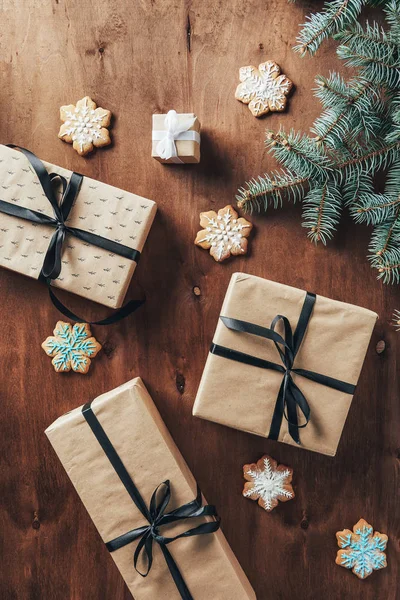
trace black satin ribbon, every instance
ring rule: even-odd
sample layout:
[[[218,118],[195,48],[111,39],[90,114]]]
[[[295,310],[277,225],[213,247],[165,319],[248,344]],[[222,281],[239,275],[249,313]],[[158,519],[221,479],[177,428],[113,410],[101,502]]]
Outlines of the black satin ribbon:
[[[210,353],[259,368],[277,371],[284,375],[277,398],[268,437],[277,441],[279,434],[283,417],[288,421],[289,434],[296,443],[300,445],[299,429],[306,427],[310,419],[310,407],[304,395],[292,379],[292,372],[322,385],[353,395],[357,386],[309,370],[294,368],[294,361],[306,332],[316,299],[315,294],[307,292],[296,329],[294,334],[289,321],[286,316],[276,315],[271,324],[271,328],[267,328],[241,320],[220,316],[221,320],[228,329],[239,332],[252,334],[273,341],[278,351],[283,365],[266,360],[212,343]],[[279,322],[283,322],[284,330],[284,338],[274,330]],[[305,417],[305,422],[299,425],[297,407]]]
[[[62,268],[62,250],[65,239],[67,233],[83,241],[104,249],[110,252],[129,259],[138,262],[141,252],[98,235],[67,225],[67,220],[75,200],[79,192],[83,176],[77,173],[73,172],[68,182],[62,175],[54,173],[49,174],[41,161],[31,152],[23,148],[11,144],[7,146],[18,149],[27,157],[39,180],[42,188],[54,212],[54,218],[33,210],[1,200],[0,201],[0,212],[26,220],[30,222],[53,227],[55,231],[50,241],[39,278],[44,281],[50,286],[50,282],[59,276]],[[143,301],[133,300],[107,318],[91,324],[107,325],[115,322],[131,313],[144,303]],[[63,314],[77,321],[82,320],[62,304],[49,287],[50,296],[54,304]],[[60,203],[56,199],[53,182],[58,179],[62,185],[62,197]]]
[[[82,409],[83,415],[110,462],[137,508],[149,524],[134,529],[106,543],[107,548],[111,553],[139,539],[133,557],[135,569],[141,576],[146,577],[150,572],[153,561],[153,542],[158,543],[182,600],[194,600],[184,580],[174,559],[166,546],[179,538],[208,534],[218,531],[221,522],[217,515],[215,507],[211,505],[202,506],[202,500],[201,491],[197,485],[197,497],[192,501],[169,512],[166,512],[171,496],[170,481],[166,480],[159,485],[153,493],[148,508],[141,495],[102,426],[88,403]],[[186,519],[187,520],[211,515],[215,519],[210,522],[206,522],[173,537],[166,537],[160,534],[160,527]],[[144,573],[138,569],[138,562],[142,552],[146,567]]]

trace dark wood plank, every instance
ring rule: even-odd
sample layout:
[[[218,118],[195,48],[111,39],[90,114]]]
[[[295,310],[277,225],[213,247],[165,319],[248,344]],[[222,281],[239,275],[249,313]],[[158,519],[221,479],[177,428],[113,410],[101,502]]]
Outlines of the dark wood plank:
[[[290,50],[305,14],[322,2],[288,3],[284,0],[198,0],[179,2],[168,0],[140,0],[136,2],[59,0],[5,0],[2,5],[0,141],[24,145],[42,158],[156,200],[160,210],[128,296],[144,290],[149,300],[139,316],[106,329],[93,330],[106,349],[87,377],[55,375],[40,346],[60,316],[50,304],[46,291],[36,282],[3,270],[0,275],[0,304],[2,308],[1,365],[0,503],[1,558],[0,597],[6,600],[127,600],[130,596],[42,431],[59,415],[138,374],[145,380],[161,413],[210,502],[217,504],[223,520],[223,530],[261,600],[361,598],[365,600],[396,600],[399,544],[399,523],[397,505],[399,462],[399,384],[397,375],[400,337],[389,324],[393,308],[400,307],[399,289],[380,285],[366,260],[369,231],[345,218],[334,242],[326,249],[310,245],[300,224],[301,207],[288,206],[265,217],[254,217],[256,228],[250,256],[220,266],[193,244],[199,212],[233,202],[238,185],[274,165],[263,149],[264,128],[293,127],[307,130],[320,109],[311,92],[314,76],[338,67],[333,43],[327,43],[315,58],[302,60]],[[245,271],[371,308],[380,315],[337,457],[333,459],[279,444],[192,418],[191,409],[228,280],[233,271]],[[172,109],[195,112],[203,125],[203,157],[200,166],[166,167],[151,159],[151,113]],[[257,120],[234,97],[239,66],[274,58],[297,85],[287,113]],[[75,101],[87,93],[114,114],[112,147],[83,160],[57,138],[59,105]],[[389,533],[388,568],[362,582],[334,564],[336,550],[335,531],[352,525],[363,516],[379,531]],[[265,452],[295,469],[296,499],[268,515],[241,497],[243,464],[257,459]],[[105,310],[70,296],[70,306],[93,318]],[[374,346],[383,338],[387,349],[378,356]]]

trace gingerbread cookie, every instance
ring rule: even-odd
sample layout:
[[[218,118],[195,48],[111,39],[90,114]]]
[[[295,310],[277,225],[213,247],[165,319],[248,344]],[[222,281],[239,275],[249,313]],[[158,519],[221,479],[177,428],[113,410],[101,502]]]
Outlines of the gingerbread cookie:
[[[286,105],[287,97],[293,86],[292,81],[283,74],[281,74],[280,68],[274,61],[268,61],[259,65],[258,69],[252,66],[241,67],[238,74],[241,82],[236,89],[235,98],[247,105],[254,116],[260,117],[271,111],[283,111]]]
[[[217,262],[221,262],[233,255],[239,255],[247,253],[248,242],[247,238],[252,230],[252,224],[243,218],[238,218],[238,214],[230,204],[217,212],[213,211],[204,212],[200,213],[200,225],[204,229],[198,232],[194,243],[199,246],[205,249],[209,249],[211,255]]]
[[[60,108],[60,117],[63,122],[58,135],[59,138],[68,143],[72,143],[75,150],[83,157],[90,152],[96,147],[108,146],[111,142],[109,132],[107,128],[110,124],[111,116],[111,112],[102,108],[96,106],[95,102],[90,97],[86,96],[74,105],[65,105]]]
[[[336,535],[338,544],[341,549],[337,552],[336,563],[337,564],[351,570],[358,578],[363,579],[371,575],[374,570],[385,568],[387,565],[385,551],[388,539],[387,535],[377,532],[373,532],[373,527],[361,518],[353,528],[353,532],[347,529],[337,532]]]
[[[84,323],[77,323],[73,326],[69,323],[58,321],[54,330],[54,336],[50,336],[42,343],[42,347],[48,356],[53,356],[52,363],[56,372],[67,372],[71,370],[81,373],[86,374],[90,368],[91,358],[95,357],[102,347],[93,336],[91,338],[91,332],[88,324]]]
[[[265,454],[257,463],[247,464],[243,466],[244,477],[246,480],[243,491],[243,496],[254,500],[258,500],[258,504],[268,512],[272,511],[278,504],[278,501],[285,502],[291,499],[295,496],[291,483],[292,479],[293,469],[282,465],[278,465],[276,461]]]

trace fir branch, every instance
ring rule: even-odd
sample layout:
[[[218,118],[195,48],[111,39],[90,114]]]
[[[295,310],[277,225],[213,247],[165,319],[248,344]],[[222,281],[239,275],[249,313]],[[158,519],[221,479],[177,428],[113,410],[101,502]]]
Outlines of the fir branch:
[[[332,182],[326,181],[320,186],[312,187],[304,199],[303,226],[309,230],[308,237],[316,243],[321,241],[325,246],[328,240],[332,238],[339,221],[341,212],[341,197],[340,190]]]
[[[276,133],[271,131],[267,132],[266,147],[273,153],[275,157],[286,169],[295,174],[300,178],[311,179],[309,178],[325,179],[332,167],[329,158],[323,149],[320,149],[313,139],[295,132],[292,129],[287,135],[282,128]]]
[[[400,84],[400,63],[398,55],[398,47],[390,41],[389,36],[377,26],[372,27],[368,23],[364,30],[358,23],[347,31],[343,31],[334,36],[342,41],[342,45],[338,46],[337,53],[338,57],[345,61],[346,66],[356,67],[360,68],[360,75],[375,85],[379,85],[391,88],[397,88]]]
[[[400,141],[400,94],[398,93],[394,97],[391,103],[390,108],[390,117],[392,126],[390,130],[386,136],[386,141],[390,143]]]
[[[316,94],[326,109],[315,122],[311,130],[316,136],[315,141],[333,148],[340,146],[345,142],[349,143],[361,134],[368,140],[372,136],[377,134],[380,129],[382,120],[379,115],[382,110],[382,104],[371,82],[357,77],[352,79],[347,84],[334,72],[328,80],[321,78],[316,79],[317,86]]]
[[[372,249],[378,248],[375,253],[380,257],[393,247],[396,247],[400,246],[400,206],[398,206],[391,224],[387,223],[383,224],[383,226],[376,227],[371,242]]]
[[[400,161],[391,166],[387,176],[384,192],[381,196],[384,201],[380,204],[377,202],[365,206],[366,218],[366,222],[371,222],[377,225],[374,229],[369,248],[372,265],[377,269],[385,281],[399,281],[400,270],[397,265],[400,254],[400,191],[399,187],[400,165]]]
[[[388,200],[384,194],[360,194],[358,198],[358,203],[351,207],[350,211],[356,222],[370,224],[377,224],[391,219],[398,214],[398,209],[400,205],[400,196],[394,200]]]
[[[396,59],[398,51],[397,43],[393,41],[391,32],[386,32],[381,26],[376,23],[371,24],[367,21],[364,28],[357,21],[349,28],[336,33],[333,37],[344,45],[350,46],[354,48],[359,48],[363,50],[368,47],[371,54],[383,54],[386,60],[391,60]]]
[[[352,210],[355,204],[358,206],[360,197],[375,193],[372,177],[369,173],[364,173],[360,174],[356,172],[349,177],[348,177],[343,186],[343,197],[344,205],[348,207]]]
[[[341,163],[337,164],[336,168],[344,174],[351,173],[350,168],[358,168],[360,173],[362,171],[367,174],[384,168],[399,158],[400,145],[400,141],[391,144],[387,144]]]
[[[400,331],[400,312],[399,310],[395,310],[393,314],[392,322],[394,327],[396,328],[396,331]]]
[[[400,4],[398,0],[393,0],[387,1],[383,3],[383,9],[385,13],[386,19],[389,25],[391,38],[395,43],[400,44]]]
[[[370,259],[372,266],[378,270],[378,279],[382,279],[384,283],[396,284],[400,283],[400,248],[393,248],[389,251],[387,251],[383,257],[377,257],[373,255]]]
[[[309,20],[303,25],[297,40],[298,44],[293,49],[303,55],[307,52],[313,56],[323,41],[328,37],[336,33],[353,24],[357,19],[366,0],[334,0],[336,1],[326,2],[321,12],[313,14],[306,18]]]
[[[266,211],[271,204],[276,208],[281,205],[284,199],[291,201],[295,203],[303,198],[308,181],[308,178],[300,178],[289,172],[282,172],[274,172],[271,176],[267,174],[257,179],[253,179],[245,184],[246,188],[240,188],[236,197],[238,207],[246,212],[260,211],[262,209]]]

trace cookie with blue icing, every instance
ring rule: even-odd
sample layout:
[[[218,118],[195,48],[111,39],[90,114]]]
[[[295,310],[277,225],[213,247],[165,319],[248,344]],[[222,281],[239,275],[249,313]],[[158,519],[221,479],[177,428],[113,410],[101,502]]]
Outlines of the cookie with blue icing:
[[[68,322],[58,321],[54,330],[54,335],[49,337],[42,343],[42,347],[48,356],[53,357],[52,363],[56,372],[68,372],[72,370],[84,374],[88,372],[91,363],[91,359],[96,356],[102,347],[92,335],[88,323],[77,323],[73,326]]]
[[[358,578],[363,579],[371,575],[374,570],[378,570],[387,567],[385,551],[388,539],[387,535],[374,531],[372,526],[361,518],[353,528],[353,532],[347,529],[337,532],[336,535],[340,549],[337,553],[336,564],[351,570]]]

